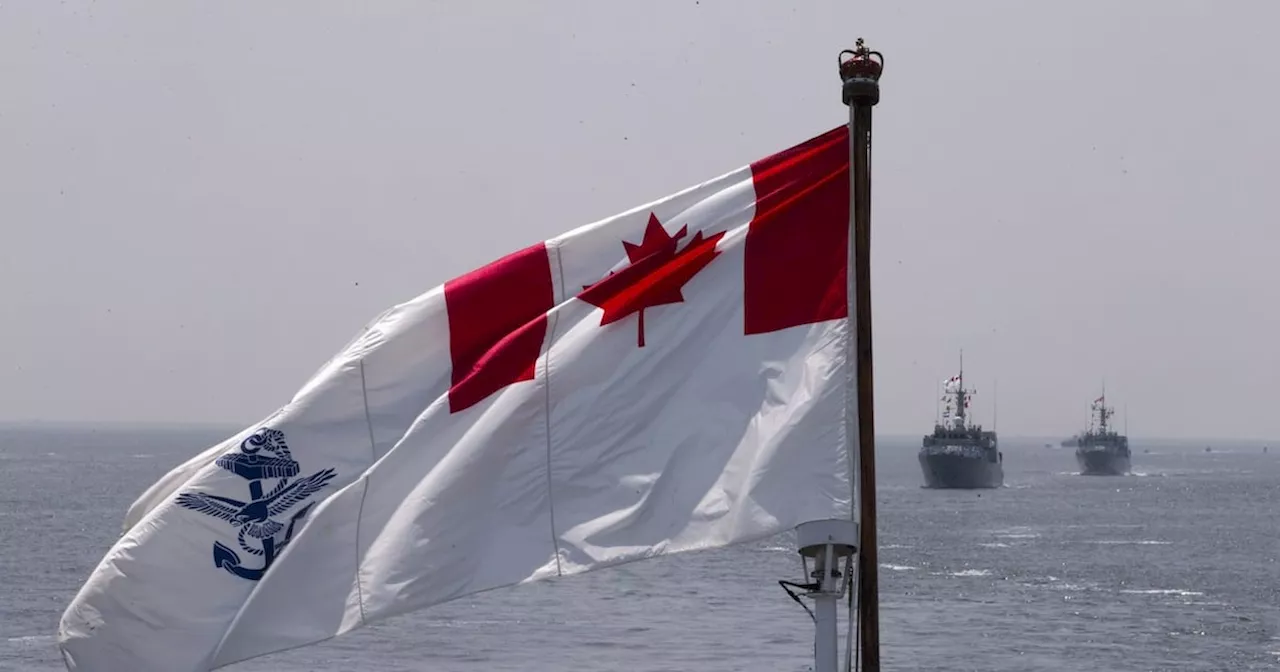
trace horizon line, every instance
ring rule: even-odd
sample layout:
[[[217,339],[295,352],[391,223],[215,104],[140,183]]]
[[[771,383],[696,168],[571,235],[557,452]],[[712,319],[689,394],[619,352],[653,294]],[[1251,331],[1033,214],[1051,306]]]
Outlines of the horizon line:
[[[0,419],[0,429],[31,427],[98,427],[104,429],[170,429],[185,428],[229,431],[227,437],[247,428],[251,425],[240,422],[209,420],[205,421],[118,420],[92,420]],[[1203,441],[1263,442],[1280,442],[1280,438],[1251,436],[1172,436],[1129,434],[1130,439],[1136,436],[1145,440],[1198,442]],[[1047,439],[1057,442],[1075,435],[1006,433],[1003,438],[1043,441]],[[912,439],[925,435],[921,433],[878,432],[875,437],[889,439]]]

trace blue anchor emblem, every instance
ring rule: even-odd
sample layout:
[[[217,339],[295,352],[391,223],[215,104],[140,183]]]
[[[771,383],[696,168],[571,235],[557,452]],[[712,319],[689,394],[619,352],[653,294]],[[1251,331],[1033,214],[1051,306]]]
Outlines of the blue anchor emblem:
[[[239,529],[237,539],[240,549],[251,556],[262,557],[262,565],[256,568],[244,566],[236,550],[218,541],[214,542],[212,554],[214,565],[244,579],[255,581],[260,580],[292,538],[297,524],[304,519],[315,502],[309,502],[290,516],[287,526],[275,519],[309,498],[328,484],[336,475],[335,469],[326,469],[298,480],[293,480],[300,472],[300,465],[292,457],[282,431],[264,427],[241,442],[240,451],[222,455],[214,462],[217,466],[248,480],[249,500],[244,501],[200,491],[181,492],[176,499],[178,505],[224,520]],[[263,481],[277,480],[271,489],[264,493]],[[277,535],[283,530],[285,535],[277,541]]]

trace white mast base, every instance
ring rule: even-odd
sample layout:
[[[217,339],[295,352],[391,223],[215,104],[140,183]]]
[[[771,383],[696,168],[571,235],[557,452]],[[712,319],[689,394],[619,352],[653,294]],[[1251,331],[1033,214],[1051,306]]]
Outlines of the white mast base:
[[[814,600],[815,640],[815,657],[814,672],[838,672],[839,648],[837,609],[840,599],[850,587],[859,536],[859,527],[856,522],[846,519],[828,519],[805,522],[797,526],[797,545],[801,558],[807,591],[804,596]]]

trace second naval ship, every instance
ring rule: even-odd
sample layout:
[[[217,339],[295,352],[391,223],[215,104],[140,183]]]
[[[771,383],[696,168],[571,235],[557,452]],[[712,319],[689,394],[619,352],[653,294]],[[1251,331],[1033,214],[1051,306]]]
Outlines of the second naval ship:
[[[1082,475],[1125,475],[1131,470],[1131,456],[1127,436],[1117,433],[1111,428],[1109,421],[1114,414],[1114,410],[1106,405],[1105,389],[1103,394],[1092,403],[1090,427],[1087,431],[1080,435],[1075,454]]]
[[[974,391],[965,388],[962,362],[960,374],[946,381],[941,419],[936,424],[933,433],[924,437],[918,456],[927,488],[997,488],[1003,485],[1002,453],[998,449],[996,431],[984,431],[982,426],[968,423],[968,407]]]

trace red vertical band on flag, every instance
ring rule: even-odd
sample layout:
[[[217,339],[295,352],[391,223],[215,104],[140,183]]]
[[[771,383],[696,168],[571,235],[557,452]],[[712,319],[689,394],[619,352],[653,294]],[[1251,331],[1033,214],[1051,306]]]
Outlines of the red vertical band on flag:
[[[846,283],[849,227],[849,163],[847,126],[842,126],[751,165],[757,206],[746,236],[744,270],[745,334],[759,334],[848,316]]]
[[[554,295],[549,257],[544,243],[539,243],[445,283],[444,292],[449,324],[452,377],[449,393],[450,412],[459,412],[479,402],[508,385],[534,379],[536,362],[541,352],[547,329],[547,312],[553,307]]]

